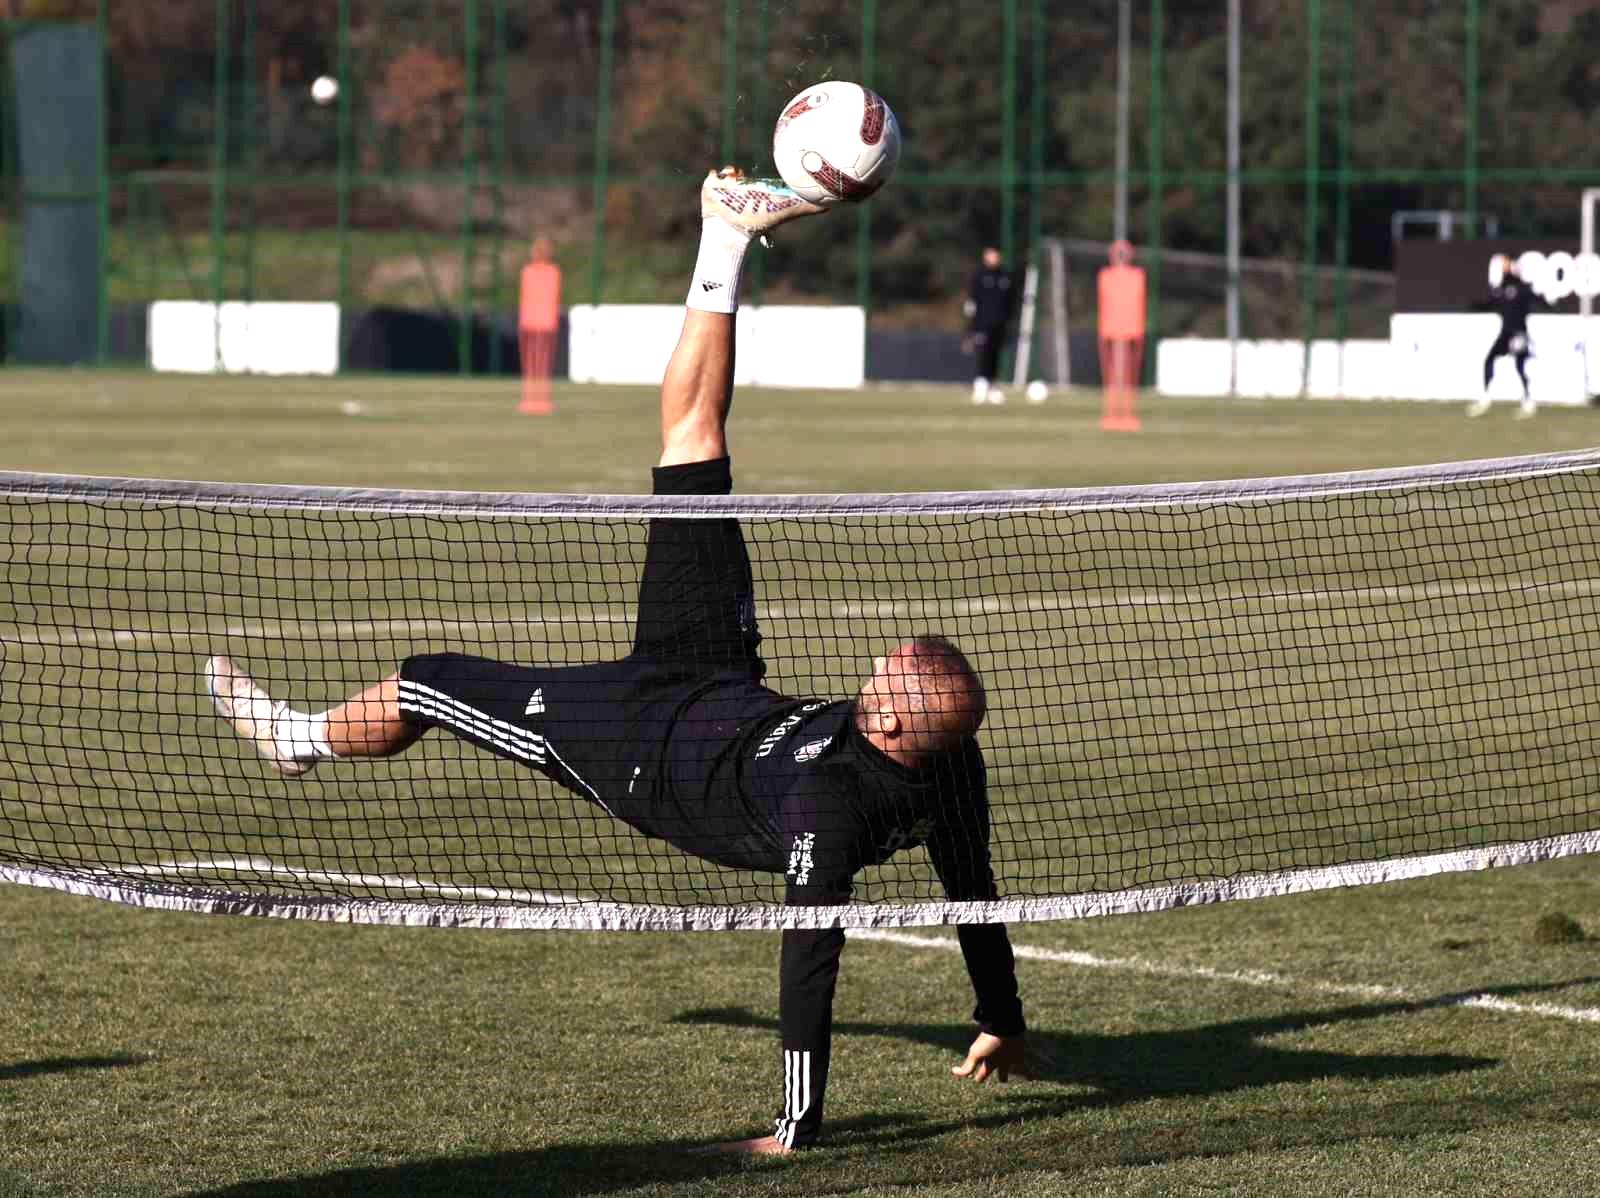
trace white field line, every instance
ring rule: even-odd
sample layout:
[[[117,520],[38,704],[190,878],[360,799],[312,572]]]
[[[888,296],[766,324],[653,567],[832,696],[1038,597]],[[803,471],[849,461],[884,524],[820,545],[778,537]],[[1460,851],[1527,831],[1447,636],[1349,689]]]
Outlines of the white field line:
[[[1431,1000],[1396,986],[1295,979],[1279,973],[1259,970],[1224,970],[1203,966],[1171,965],[1136,957],[1109,958],[1074,950],[1053,950],[1014,944],[1012,953],[1020,959],[1183,980],[1206,980],[1254,987],[1318,993],[1359,999],[1484,1009],[1503,1014],[1549,1018],[1582,1023],[1600,1023],[1600,1007],[1568,1007],[1555,1004],[1518,1002],[1487,994],[1457,995]],[[530,904],[579,904],[589,900],[557,893],[437,883],[401,876],[358,874],[300,869],[257,858],[220,858],[120,868],[116,873],[175,876],[191,873],[253,873],[289,877],[301,880],[365,886],[459,899],[473,898]],[[960,952],[957,939],[875,929],[848,929],[848,939],[884,943],[921,950]]]
[[[1014,956],[1023,959],[1175,979],[1215,981],[1255,987],[1302,991],[1367,1000],[1425,1003],[1433,1006],[1479,1008],[1512,1015],[1542,1017],[1582,1023],[1600,1023],[1600,1007],[1570,1007],[1545,1003],[1516,1002],[1487,994],[1455,995],[1432,1000],[1395,986],[1329,982],[1297,979],[1269,971],[1229,971],[1200,966],[1171,965],[1135,957],[1108,958],[1078,951],[1042,949],[1024,945],[1013,945]],[[848,939],[883,942],[921,950],[960,952],[959,942],[954,939],[872,929],[850,929]]]
[[[1374,587],[1119,592],[1114,594],[1046,595],[943,600],[889,600],[824,604],[773,603],[762,606],[761,617],[771,621],[835,618],[928,618],[1174,607],[1212,609],[1232,604],[1261,606],[1423,602],[1504,596],[1565,599],[1592,597],[1600,593],[1600,578],[1555,582],[1446,583]],[[149,648],[222,638],[257,640],[342,640],[475,634],[533,626],[631,624],[634,616],[627,610],[596,607],[581,611],[544,612],[534,609],[489,619],[281,620],[157,629],[107,630],[74,626],[41,630],[19,626],[0,627],[0,643],[85,646],[97,648]]]

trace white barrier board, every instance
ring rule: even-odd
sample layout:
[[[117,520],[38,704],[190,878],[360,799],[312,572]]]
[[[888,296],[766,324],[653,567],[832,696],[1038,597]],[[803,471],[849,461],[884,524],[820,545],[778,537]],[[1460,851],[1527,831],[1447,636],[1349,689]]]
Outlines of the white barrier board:
[[[224,302],[221,306],[199,301],[156,301],[149,306],[147,337],[149,362],[153,370],[193,373],[250,373],[276,375],[333,374],[338,371],[340,311],[336,303],[264,303]]]
[[[866,321],[861,307],[766,306],[740,308],[736,337],[735,385],[801,388],[846,389],[861,387],[865,379]],[[685,309],[680,305],[577,305],[569,308],[569,377],[575,382],[658,386],[683,323]]]
[[[1389,341],[1316,341],[1311,344],[1306,393],[1315,398],[1374,398],[1392,395],[1393,382],[1388,378],[1391,354]],[[1230,343],[1224,339],[1168,338],[1158,344],[1156,389],[1163,394],[1186,396],[1228,396],[1233,369]],[[1240,341],[1238,345],[1237,394],[1246,397],[1297,397],[1302,393],[1301,380],[1307,365],[1305,345],[1298,341]]]
[[[1475,398],[1483,394],[1483,361],[1499,334],[1500,319],[1492,313],[1396,314],[1391,320],[1391,344],[1394,354],[1394,368],[1402,397],[1425,399]],[[1533,399],[1547,404],[1584,404],[1592,393],[1600,390],[1600,318],[1558,314],[1533,314],[1528,323],[1532,354],[1526,366]],[[1522,391],[1513,359],[1503,356],[1496,361],[1489,397],[1499,400],[1521,399]]]
[[[1239,341],[1236,394],[1253,397],[1374,398],[1466,401],[1483,395],[1483,362],[1500,329],[1499,318],[1491,313],[1395,314],[1389,341],[1313,341],[1308,365],[1302,341]],[[1600,317],[1590,318],[1586,337],[1584,318],[1575,315],[1535,314],[1528,321],[1533,354],[1527,366],[1532,395],[1539,403],[1581,405],[1600,389]],[[1158,344],[1156,386],[1159,393],[1182,396],[1223,396],[1230,393],[1231,349],[1223,339],[1169,338]],[[1489,396],[1498,400],[1521,399],[1522,391],[1511,357],[1498,358]]]

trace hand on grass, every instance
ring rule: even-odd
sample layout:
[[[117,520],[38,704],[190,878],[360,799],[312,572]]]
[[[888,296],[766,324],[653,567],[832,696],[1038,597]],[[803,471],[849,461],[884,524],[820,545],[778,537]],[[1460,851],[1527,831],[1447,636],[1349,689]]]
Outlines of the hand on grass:
[[[1031,1073],[1025,1039],[1020,1036],[1002,1038],[988,1033],[980,1033],[973,1042],[962,1064],[951,1068],[952,1075],[962,1078],[969,1078],[978,1083],[986,1083],[992,1076],[1004,1083],[1013,1072],[1020,1076]]]

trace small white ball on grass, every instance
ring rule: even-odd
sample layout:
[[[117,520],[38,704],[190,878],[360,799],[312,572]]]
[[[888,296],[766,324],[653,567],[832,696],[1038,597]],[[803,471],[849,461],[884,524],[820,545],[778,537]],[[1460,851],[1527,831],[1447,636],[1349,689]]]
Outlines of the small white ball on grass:
[[[331,103],[337,98],[339,91],[339,85],[336,79],[327,75],[322,75],[315,79],[311,86],[311,94],[315,103],[325,106]]]
[[[1031,403],[1042,403],[1048,398],[1049,392],[1048,386],[1044,381],[1036,379],[1027,384],[1026,397]]]

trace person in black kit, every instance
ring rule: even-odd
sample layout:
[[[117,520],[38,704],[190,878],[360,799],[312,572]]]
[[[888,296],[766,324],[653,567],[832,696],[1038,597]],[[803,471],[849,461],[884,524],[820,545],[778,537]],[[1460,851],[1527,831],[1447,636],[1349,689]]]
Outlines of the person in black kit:
[[[981,264],[970,281],[964,312],[969,322],[965,348],[976,356],[972,400],[976,404],[1004,404],[1004,392],[993,385],[1005,336],[1015,305],[1013,278],[1003,265],[1001,252],[996,246],[983,248]]]
[[[1469,405],[1468,416],[1481,416],[1489,410],[1491,403],[1488,392],[1493,379],[1495,361],[1502,356],[1512,356],[1522,386],[1523,398],[1517,414],[1519,418],[1532,417],[1536,411],[1536,403],[1532,398],[1526,367],[1531,351],[1528,329],[1528,317],[1537,301],[1536,292],[1521,277],[1515,259],[1500,254],[1496,261],[1500,274],[1499,281],[1493,284],[1489,298],[1474,305],[1475,309],[1495,311],[1501,319],[1501,329],[1484,360],[1483,375],[1485,395]]]
[[[723,866],[785,874],[788,905],[830,905],[848,902],[855,872],[924,843],[946,893],[954,901],[994,899],[984,761],[975,735],[985,715],[983,682],[959,649],[939,636],[921,637],[884,652],[853,700],[790,698],[764,687],[751,566],[737,520],[656,518],[650,522],[632,652],[621,660],[585,666],[529,667],[446,653],[410,657],[395,674],[332,710],[313,716],[274,701],[228,658],[215,656],[207,664],[207,686],[218,711],[282,773],[298,776],[325,758],[383,756],[402,751],[435,726],[497,754],[528,765],[646,835]],[[702,242],[682,331],[660,389],[663,451],[652,476],[656,494],[727,494],[732,480],[724,427],[732,399],[733,351],[739,274],[748,238],[817,209],[785,188],[727,171],[711,173],[702,188]],[[773,1134],[716,1146],[725,1151],[760,1154],[789,1152],[817,1141],[828,1075],[832,1004],[844,933],[836,928],[785,930],[779,968],[784,1097]],[[981,1081],[1025,1068],[1023,1014],[1005,925],[959,925],[958,935],[977,999],[978,1034],[955,1074]]]

